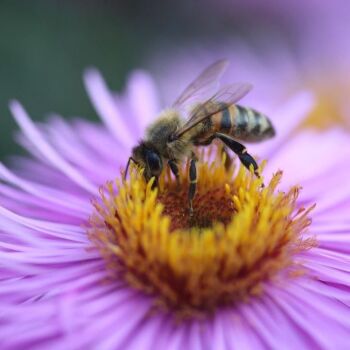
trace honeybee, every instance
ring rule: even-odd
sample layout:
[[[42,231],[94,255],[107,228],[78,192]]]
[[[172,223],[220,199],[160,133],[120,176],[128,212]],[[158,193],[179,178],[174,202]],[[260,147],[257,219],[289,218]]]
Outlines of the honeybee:
[[[193,216],[193,200],[196,190],[197,177],[195,148],[199,146],[206,146],[216,139],[221,141],[238,156],[243,165],[248,168],[252,165],[256,175],[259,176],[257,163],[242,144],[237,141],[258,142],[271,138],[275,135],[275,129],[267,116],[253,109],[235,104],[252,89],[252,85],[248,83],[237,83],[225,86],[220,89],[209,98],[189,108],[187,120],[183,118],[183,110],[185,106],[209,92],[218,82],[228,65],[228,60],[219,60],[209,66],[191,83],[185,89],[176,100],[171,107],[161,112],[158,118],[147,128],[145,137],[132,150],[132,154],[128,161],[125,172],[125,177],[131,160],[144,169],[144,176],[147,181],[155,176],[155,185],[164,167],[168,165],[176,179],[179,183],[179,173],[178,166],[186,158],[190,160],[189,173],[189,186],[188,199],[190,216]]]

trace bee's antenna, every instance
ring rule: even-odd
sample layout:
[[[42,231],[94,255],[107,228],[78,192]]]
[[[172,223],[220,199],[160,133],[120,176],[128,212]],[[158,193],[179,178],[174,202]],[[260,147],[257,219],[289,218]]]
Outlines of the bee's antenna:
[[[125,181],[126,179],[130,163],[130,161],[133,161],[136,165],[137,163],[133,157],[129,157],[125,170],[123,178],[124,178]]]

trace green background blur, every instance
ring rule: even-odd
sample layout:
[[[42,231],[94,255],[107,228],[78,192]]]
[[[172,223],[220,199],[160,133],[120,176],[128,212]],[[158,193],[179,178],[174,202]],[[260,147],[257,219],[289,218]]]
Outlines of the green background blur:
[[[0,160],[6,155],[22,152],[12,139],[16,126],[8,110],[8,101],[13,98],[20,99],[34,120],[43,120],[49,112],[57,112],[66,117],[73,116],[82,116],[94,120],[98,120],[83,88],[81,76],[84,68],[93,65],[101,70],[111,88],[117,90],[121,89],[128,71],[136,67],[144,67],[145,58],[169,45],[174,46],[193,40],[214,40],[219,36],[240,35],[250,37],[259,32],[262,27],[266,30],[280,31],[277,25],[256,14],[239,13],[236,20],[213,16],[196,2],[175,2],[127,1],[123,2],[101,1],[37,1],[1,0],[0,7]]]

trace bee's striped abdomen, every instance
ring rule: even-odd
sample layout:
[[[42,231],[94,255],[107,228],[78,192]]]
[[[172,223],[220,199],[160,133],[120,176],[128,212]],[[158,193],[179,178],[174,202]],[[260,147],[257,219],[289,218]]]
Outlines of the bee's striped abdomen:
[[[223,133],[229,135],[233,132],[235,127],[236,109],[234,105],[229,106],[221,105],[222,109],[221,111],[216,113],[212,115],[202,123],[202,125],[199,130],[199,132],[196,136],[196,143],[201,144],[209,144],[213,138],[214,134],[217,132]]]
[[[219,130],[224,133],[230,133],[234,124],[235,112],[232,107],[234,106],[230,106],[227,108],[223,109],[220,113],[219,119],[216,123],[216,125],[219,121]]]
[[[230,135],[238,139],[249,141],[260,141],[274,136],[275,132],[273,127],[269,119],[263,114],[258,112],[253,109],[245,107],[238,105],[233,106],[236,110],[236,116],[234,122],[234,127],[231,132]]]
[[[251,141],[251,142],[264,140],[274,136],[275,132],[270,120],[264,115],[252,109],[238,105],[228,105],[230,106],[221,105],[223,108],[219,111],[203,121],[196,132],[195,141],[196,144],[210,144],[216,132],[222,133],[230,136],[235,139],[245,141]]]

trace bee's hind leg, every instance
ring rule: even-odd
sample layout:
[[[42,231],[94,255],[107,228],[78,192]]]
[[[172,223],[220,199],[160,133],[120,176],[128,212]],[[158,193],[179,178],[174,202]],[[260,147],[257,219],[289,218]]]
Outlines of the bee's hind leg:
[[[179,170],[177,164],[175,160],[171,159],[168,162],[168,164],[170,168],[171,171],[175,177],[176,178],[177,186],[179,189],[180,185]]]
[[[254,170],[254,174],[258,177],[260,177],[259,171],[258,170],[258,166],[255,160],[247,151],[244,145],[234,140],[228,136],[224,134],[219,133],[215,133],[216,137],[218,138],[235,153],[236,153],[242,163],[248,170],[250,169],[250,165],[252,165]]]
[[[222,157],[224,154],[225,156],[225,163],[224,161],[225,168],[226,170],[230,168],[232,164],[233,160],[228,151],[228,149],[223,143],[221,150]]]
[[[193,215],[193,199],[195,195],[196,190],[197,178],[197,174],[196,163],[197,159],[195,155],[193,154],[192,154],[190,162],[189,173],[189,190],[188,194],[189,206],[189,213],[191,218]]]

